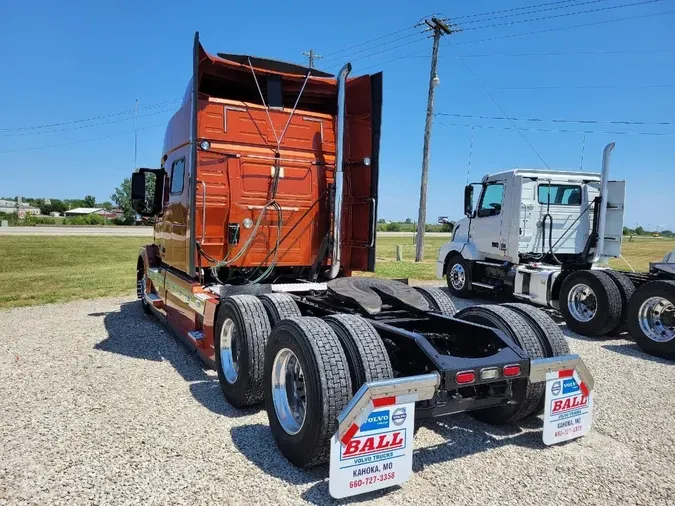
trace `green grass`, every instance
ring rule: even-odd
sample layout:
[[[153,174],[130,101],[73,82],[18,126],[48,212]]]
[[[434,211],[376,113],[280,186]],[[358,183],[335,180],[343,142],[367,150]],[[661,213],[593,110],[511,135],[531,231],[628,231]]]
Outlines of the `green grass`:
[[[0,308],[39,304],[102,296],[127,294],[133,291],[135,284],[135,270],[138,251],[141,245],[148,242],[148,238],[106,237],[0,236]]]
[[[136,260],[139,247],[148,242],[148,238],[138,237],[106,237],[2,236],[0,240],[0,308],[33,305],[102,296],[127,295],[134,293]],[[435,264],[440,246],[447,241],[448,237],[425,237],[425,260],[421,263],[414,263],[415,248],[411,237],[378,237],[376,275],[383,277],[419,279],[435,279]],[[647,271],[649,261],[658,261],[669,251],[675,249],[675,240],[662,238],[637,238],[632,242],[625,241],[623,245],[623,255],[637,271]],[[610,262],[614,268],[625,270],[629,267],[620,259]],[[403,262],[396,262],[396,248],[399,244],[403,246]]]

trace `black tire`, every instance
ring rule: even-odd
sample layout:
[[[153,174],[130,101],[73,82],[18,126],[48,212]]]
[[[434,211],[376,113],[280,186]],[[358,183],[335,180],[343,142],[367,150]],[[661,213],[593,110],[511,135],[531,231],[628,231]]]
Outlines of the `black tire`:
[[[618,334],[628,331],[627,319],[628,304],[635,290],[635,284],[623,273],[609,269],[601,271],[610,277],[619,291],[621,299],[621,313],[619,322],[615,328],[610,331],[611,333]]]
[[[143,273],[142,276],[137,282],[137,293],[138,293],[142,308],[144,313],[148,315],[152,315],[153,314],[150,306],[145,299],[145,287],[146,279]]]
[[[453,295],[462,298],[468,298],[472,296],[471,283],[471,271],[472,267],[471,262],[464,259],[460,255],[456,254],[449,259],[446,266],[446,273],[445,271],[449,292]],[[453,272],[455,266],[461,267],[461,269],[464,273],[464,283],[459,287],[459,278],[453,285],[453,280],[455,276]]]
[[[515,311],[527,320],[528,323],[537,336],[544,350],[546,357],[562,356],[571,354],[566,338],[557,323],[547,314],[543,311],[535,307],[522,303],[507,303],[501,305]]]
[[[359,316],[342,314],[328,316],[324,319],[331,327],[337,336],[347,359],[352,386],[353,394],[365,383],[373,381],[389,379],[393,378],[392,366],[382,339],[370,323]]]
[[[638,287],[630,300],[628,308],[628,326],[630,334],[634,337],[639,347],[647,353],[666,359],[675,359],[675,338],[665,341],[659,342],[649,336],[656,334],[657,337],[664,332],[675,330],[675,315],[672,308],[675,304],[675,281],[667,280],[649,281]],[[659,331],[652,326],[651,332],[648,327],[644,329],[640,323],[640,309],[651,297],[659,297],[669,302],[671,306],[666,315],[664,310],[660,315],[666,328]]]
[[[502,305],[513,310],[523,317],[528,323],[537,336],[544,351],[546,357],[552,357],[568,355],[571,353],[566,339],[560,328],[552,318],[543,311],[532,306],[522,303],[508,303]],[[545,396],[542,397],[533,414],[540,414],[544,411],[545,405]]]
[[[562,283],[559,299],[559,306],[564,320],[572,331],[587,336],[602,336],[613,330],[618,325],[622,312],[620,291],[610,277],[602,271],[596,270],[582,270],[571,273]],[[568,297],[573,288],[581,284],[591,288],[595,296],[596,309],[594,315],[587,321],[578,320],[571,312],[568,302]]]
[[[525,318],[512,309],[494,305],[481,305],[463,309],[456,314],[456,318],[488,326],[500,330],[519,345],[526,353],[529,358],[533,359],[545,357],[544,349],[536,334],[532,329]],[[498,425],[517,421],[532,415],[540,404],[545,392],[545,386],[543,382],[532,383],[527,379],[513,380],[513,400],[518,403],[473,411],[469,413],[475,418],[486,423]]]
[[[220,385],[226,399],[233,407],[242,407],[251,405],[261,402],[263,397],[263,382],[265,349],[266,342],[271,330],[270,324],[262,302],[253,295],[236,295],[224,298],[218,310],[216,321],[214,338],[216,366]],[[228,380],[222,364],[221,351],[221,343],[223,328],[227,321],[231,321],[234,340],[233,352],[237,357],[238,371],[233,381]]]
[[[414,287],[425,299],[428,303],[432,311],[437,311],[446,316],[454,316],[457,311],[452,299],[442,290],[436,287],[421,287]]]
[[[137,265],[137,296],[140,300],[143,311],[145,314],[152,315],[152,311],[148,303],[146,302],[145,297],[147,281],[147,277],[145,271],[145,265],[141,257],[140,259],[139,257]]]
[[[326,321],[313,317],[302,317],[281,321],[273,330],[268,340],[265,359],[265,404],[271,430],[275,440],[281,452],[290,462],[299,467],[306,468],[322,464],[328,461],[330,454],[330,441],[338,426],[337,417],[351,398],[352,390],[347,359],[337,336]],[[274,402],[272,382],[272,371],[277,354],[284,349],[289,349],[297,358],[303,372],[304,378],[306,406],[304,421],[296,434],[289,434],[279,422]]]
[[[270,321],[272,328],[280,321],[284,319],[299,317],[302,315],[294,299],[288,293],[274,293],[270,294],[264,294],[259,297],[264,306]]]

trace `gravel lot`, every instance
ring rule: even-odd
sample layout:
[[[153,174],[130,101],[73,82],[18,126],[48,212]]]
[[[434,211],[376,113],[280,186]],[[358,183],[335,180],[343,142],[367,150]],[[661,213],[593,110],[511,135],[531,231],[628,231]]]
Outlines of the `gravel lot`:
[[[200,361],[153,319],[145,316],[134,300],[110,298],[0,311],[0,504],[167,504],[255,504],[332,503],[327,487],[327,466],[306,472],[293,468],[277,451],[263,410],[236,411],[223,400],[214,373],[202,370]],[[571,335],[570,346],[588,363],[596,379],[594,429],[588,437],[549,449],[542,445],[540,423],[529,423],[526,427],[494,428],[463,414],[423,426],[415,441],[414,477],[401,488],[356,498],[352,501],[386,504],[663,504],[675,501],[675,437],[674,364],[642,354],[630,340],[593,340]]]

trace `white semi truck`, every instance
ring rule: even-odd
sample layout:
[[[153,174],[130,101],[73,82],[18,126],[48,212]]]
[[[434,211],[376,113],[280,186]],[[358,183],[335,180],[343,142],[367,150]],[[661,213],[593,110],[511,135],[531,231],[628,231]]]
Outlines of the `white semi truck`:
[[[521,300],[558,309],[571,330],[589,336],[599,336],[628,330],[645,351],[665,358],[675,358],[675,251],[659,262],[651,264],[649,274],[621,273],[608,268],[608,259],[620,257],[624,215],[625,181],[609,181],[609,158],[614,146],[612,142],[604,148],[602,173],[517,169],[486,175],[481,182],[466,186],[464,194],[465,217],[456,223],[451,240],[440,248],[436,274],[441,279],[445,274],[450,293],[459,297],[472,297],[481,292],[506,292]],[[480,194],[475,207],[473,201],[474,188],[480,185]]]

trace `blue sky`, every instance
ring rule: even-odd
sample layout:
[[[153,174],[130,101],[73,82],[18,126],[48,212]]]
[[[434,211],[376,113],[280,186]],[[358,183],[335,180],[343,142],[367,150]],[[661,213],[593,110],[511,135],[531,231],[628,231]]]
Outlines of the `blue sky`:
[[[213,2],[141,1],[95,2],[74,0],[59,2],[37,1],[1,3],[0,72],[0,196],[23,194],[64,198],[93,194],[102,202],[132,170],[134,158],[133,107],[139,99],[138,166],[158,166],[164,125],[178,105],[191,71],[191,44],[196,29],[208,51],[252,54],[303,63],[301,52],[312,48],[327,57],[316,66],[332,71],[350,58],[356,73],[384,70],[384,110],[381,155],[380,217],[392,219],[416,218],[431,43],[411,30],[330,56],[355,44],[411,26],[430,13],[441,13],[465,29],[442,42],[439,63],[440,84],[436,94],[436,112],[473,117],[438,116],[434,124],[429,181],[428,222],[440,215],[460,218],[462,191],[471,157],[471,178],[512,167],[543,167],[543,163],[509,121],[478,118],[474,116],[609,121],[674,122],[672,126],[589,123],[515,122],[522,133],[551,168],[579,169],[585,130],[627,132],[634,134],[585,134],[583,170],[599,170],[603,146],[614,139],[617,143],[612,162],[613,177],[628,180],[626,225],[659,225],[675,230],[675,208],[673,204],[675,147],[675,64],[675,0],[571,0],[554,4],[554,0],[518,0],[457,2],[417,0],[318,2]],[[543,4],[539,12],[515,17],[517,11],[476,17],[472,14]],[[508,25],[504,23],[550,16],[558,17]],[[65,123],[46,129],[22,128]],[[641,135],[636,132],[666,133],[671,135]],[[98,121],[72,122],[102,116]]]

